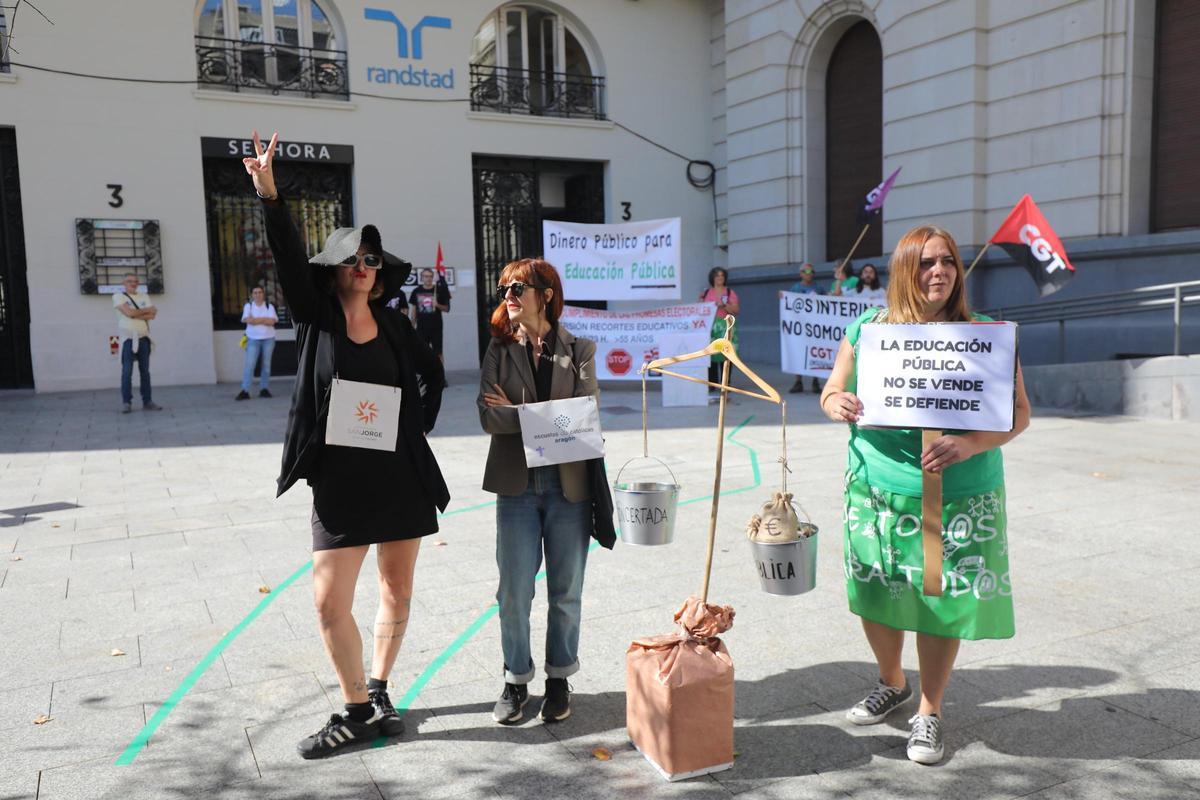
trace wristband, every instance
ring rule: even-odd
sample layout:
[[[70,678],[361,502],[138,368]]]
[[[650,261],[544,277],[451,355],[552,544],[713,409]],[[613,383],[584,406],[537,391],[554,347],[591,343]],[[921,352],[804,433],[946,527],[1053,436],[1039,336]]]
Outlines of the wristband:
[[[266,196],[258,192],[256,187],[256,194],[260,199],[268,201],[274,201],[278,199],[278,191],[272,196]]]

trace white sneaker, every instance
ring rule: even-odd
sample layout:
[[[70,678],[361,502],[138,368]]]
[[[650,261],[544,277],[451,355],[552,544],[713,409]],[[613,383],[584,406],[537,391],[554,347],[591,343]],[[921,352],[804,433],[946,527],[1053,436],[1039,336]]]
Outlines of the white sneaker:
[[[938,764],[944,757],[944,746],[941,719],[936,714],[932,715],[916,714],[909,721],[911,728],[907,746],[907,754],[909,759],[914,762],[927,765]]]
[[[867,725],[879,723],[889,714],[912,696],[912,690],[907,684],[902,688],[893,687],[880,680],[867,697],[853,706],[847,713],[847,719],[851,722],[858,725]]]

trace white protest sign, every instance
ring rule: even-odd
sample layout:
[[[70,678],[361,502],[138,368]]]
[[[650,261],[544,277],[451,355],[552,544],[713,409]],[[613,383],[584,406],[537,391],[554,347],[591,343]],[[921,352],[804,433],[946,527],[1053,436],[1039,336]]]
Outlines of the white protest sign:
[[[1017,325],[1011,322],[961,323],[903,324],[869,323],[862,325],[857,357],[857,394],[864,408],[858,424],[864,426],[973,431],[1009,431],[1013,428]]]
[[[565,306],[559,321],[576,336],[596,341],[596,375],[600,380],[640,380],[640,365],[657,358],[701,349],[708,344],[716,309],[714,303],[694,303],[637,311],[608,311]],[[680,335],[686,348],[677,352],[664,349],[660,341],[664,335]]]
[[[832,368],[840,342],[847,326],[863,313],[876,305],[860,299],[848,297],[782,292],[780,300],[780,337],[782,370],[787,373],[827,378]]]
[[[517,407],[525,453],[528,467],[546,466],[603,457],[605,455],[596,397],[585,396],[518,405]]]
[[[346,380],[335,378],[332,384],[326,427],[325,444],[389,451],[394,451],[398,435],[402,393],[399,387]]]
[[[681,271],[681,219],[670,219],[598,225],[552,221],[543,221],[543,253],[546,260],[557,267],[562,278],[564,297],[575,300],[679,299]]]

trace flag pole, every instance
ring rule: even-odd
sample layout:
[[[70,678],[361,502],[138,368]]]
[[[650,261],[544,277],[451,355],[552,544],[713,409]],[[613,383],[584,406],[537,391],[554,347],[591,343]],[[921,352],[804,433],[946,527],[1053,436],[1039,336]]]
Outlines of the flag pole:
[[[870,226],[869,221],[863,228],[849,252],[841,263],[838,268],[839,272],[849,262],[855,251],[861,242]]]
[[[975,257],[964,275],[964,279],[969,276],[971,272],[982,258],[993,242],[988,241]]]

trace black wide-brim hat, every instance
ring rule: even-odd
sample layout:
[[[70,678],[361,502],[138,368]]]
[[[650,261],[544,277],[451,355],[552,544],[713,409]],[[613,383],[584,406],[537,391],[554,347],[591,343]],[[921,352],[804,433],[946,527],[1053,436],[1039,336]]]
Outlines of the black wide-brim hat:
[[[376,226],[369,224],[355,228],[339,227],[327,237],[323,250],[309,259],[309,263],[324,266],[338,266],[346,259],[356,254],[361,246],[365,245],[368,250],[381,254],[383,261],[381,269],[384,291],[382,298],[389,299],[397,294],[407,280],[412,270],[412,264],[385,250],[382,246],[380,233]]]

